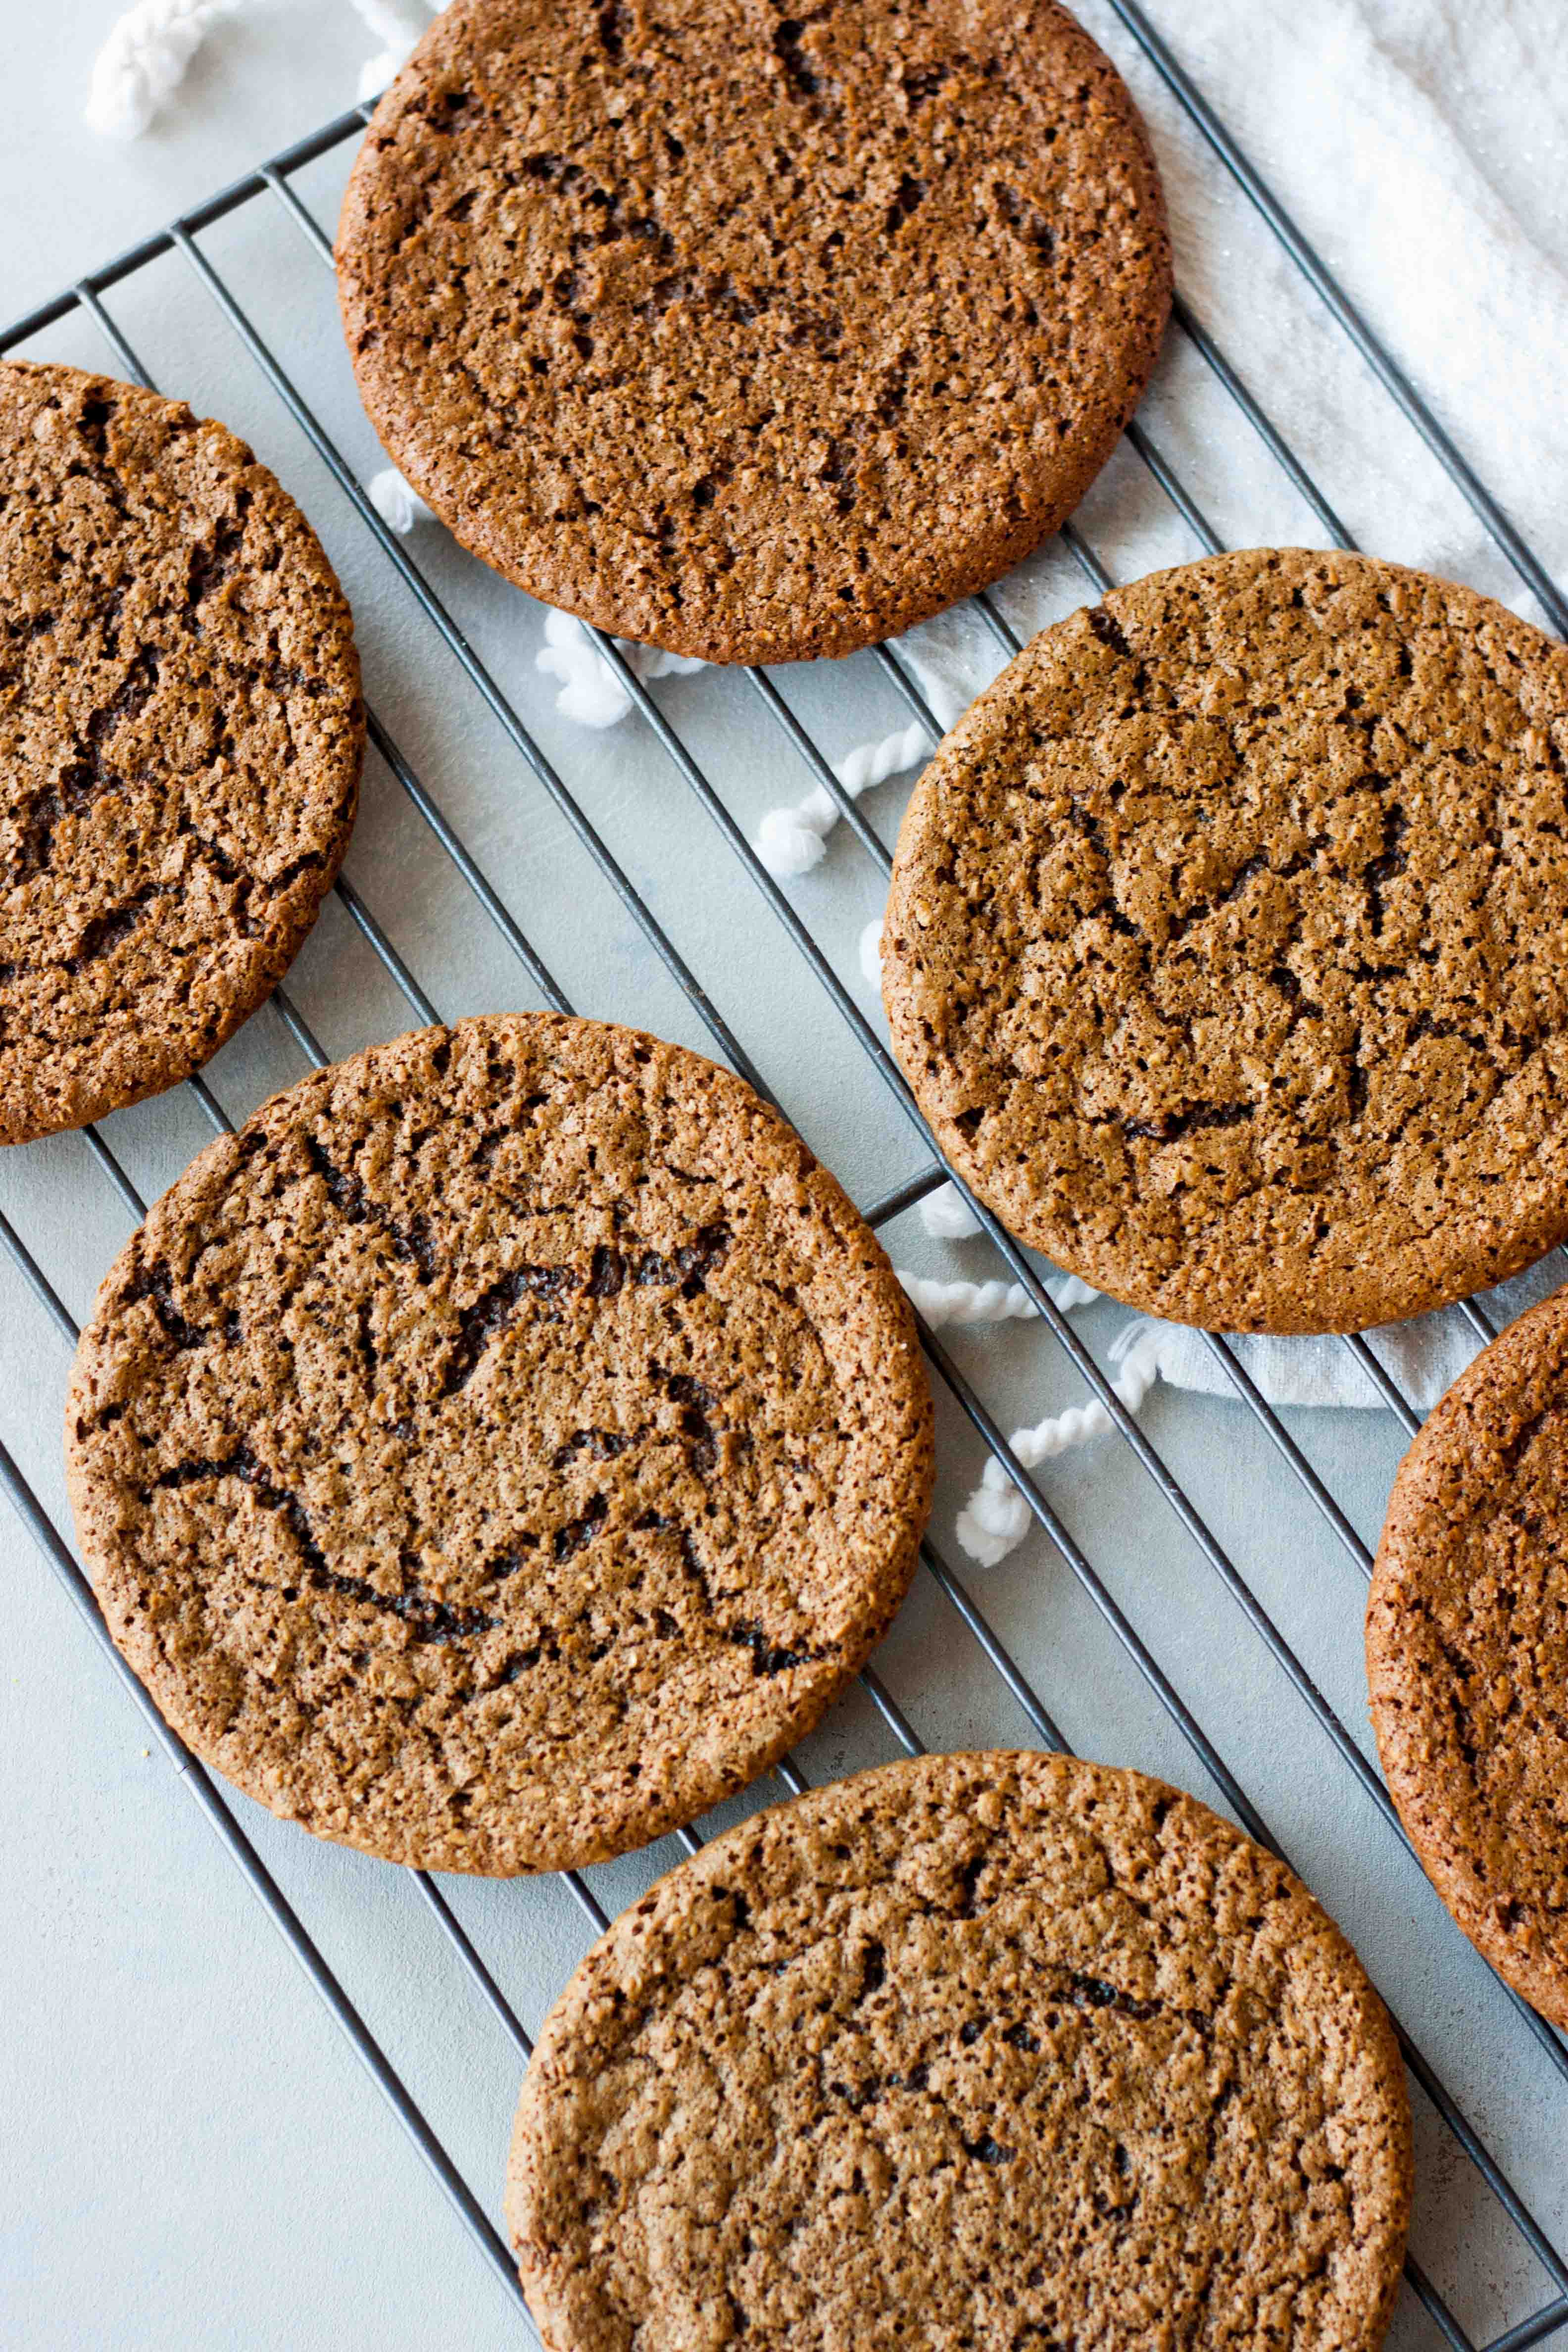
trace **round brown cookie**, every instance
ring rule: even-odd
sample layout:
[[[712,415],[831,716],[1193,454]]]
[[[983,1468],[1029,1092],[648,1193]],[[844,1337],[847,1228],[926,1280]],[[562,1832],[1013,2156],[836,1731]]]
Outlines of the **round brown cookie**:
[[[14,1143],[81,1123],[174,1084],[202,1066],[277,983],[298,949],[341,862],[356,806],[364,728],[350,613],[318,541],[293,502],[231,432],[145,390],[65,367],[0,363],[0,1142]]]
[[[509,2171],[507,2213],[529,2303],[551,2352],[668,2352],[694,2346],[935,2352],[1044,2344],[1370,2352],[1384,2334],[1398,2284],[1411,2193],[1411,2125],[1398,2050],[1384,2010],[1345,1939],[1290,1872],[1198,1802],[1143,1776],[1053,1756],[996,1753],[932,1757],[863,1773],[743,1822],[664,1878],[595,1945],[546,2022],[521,2092]]]
[[[1365,1629],[1372,1714],[1385,1778],[1418,1856],[1460,1928],[1512,1987],[1558,2026],[1568,2030],[1568,1308],[1563,1290],[1509,1327],[1455,1382],[1420,1430],[1395,1478],[1376,1563]]]
[[[908,1587],[931,1495],[931,1411],[909,1308],[876,1238],[793,1131],[738,1079],[693,1055],[627,1030],[538,1014],[475,1020],[410,1034],[310,1078],[207,1150],[151,1213],[110,1272],[80,1346],[67,1411],[70,1496],[110,1630],[173,1724],[199,1754],[253,1796],[314,1832],[406,1864],[500,1874],[602,1860],[682,1822],[756,1776],[817,1720],[884,1632]]]
[[[531,593],[608,628],[710,661],[773,660],[853,651],[993,581],[1065,520],[1110,452],[1151,372],[1170,305],[1171,267],[1163,202],[1146,133],[1113,67],[1055,0],[937,0],[911,16],[882,0],[848,0],[789,19],[757,0],[687,0],[662,11],[628,0],[564,17],[545,0],[455,0],[426,35],[379,107],[349,184],[337,245],[343,320],[362,395],[387,451],[466,547]]]
[[[1453,583],[1352,554],[1267,550],[1233,553],[1150,576],[1040,634],[968,712],[925,772],[903,820],[883,938],[884,990],[896,1053],[946,1156],[1014,1234],[1100,1288],[1158,1316],[1209,1328],[1290,1332],[1354,1328],[1413,1315],[1504,1278],[1568,1234],[1568,652],[1500,605]]]

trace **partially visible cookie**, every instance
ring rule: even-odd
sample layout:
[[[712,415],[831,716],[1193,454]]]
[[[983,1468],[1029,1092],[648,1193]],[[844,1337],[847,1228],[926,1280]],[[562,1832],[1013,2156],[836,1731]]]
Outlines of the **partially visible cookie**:
[[[793,1131],[740,1080],[695,1055],[631,1031],[542,1014],[490,1017],[407,1035],[307,1079],[207,1150],[153,1210],[110,1273],[81,1342],[68,1404],[68,1476],[84,1551],[112,1635],[181,1736],[247,1793],[314,1832],[402,1863],[500,1874],[601,1860],[684,1822],[752,1779],[817,1720],[881,1635],[907,1590],[931,1496],[931,1409],[909,1307],[876,1238]]]
[[[1568,2029],[1568,1291],[1560,1291],[1507,1328],[1454,1383],[1421,1429],[1395,1477],[1377,1559],[1365,1629],[1371,1706],[1384,1776],[1418,1855],[1459,1927],[1510,1984],[1559,2028]]]
[[[908,11],[887,0],[844,0],[790,17],[752,0],[626,0],[565,14],[546,0],[454,0],[431,27],[376,110],[346,194],[336,250],[346,336],[366,411],[393,458],[467,548],[534,595],[615,631],[709,661],[777,660],[853,651],[996,579],[1065,520],[1109,456],[1150,374],[1170,306],[1172,268],[1163,201],[1147,136],[1115,68],[1056,0],[937,0]]]
[[[207,1060],[286,971],[337,872],[355,813],[364,729],[351,615],[314,532],[272,476],[227,429],[140,388],[66,367],[0,363],[0,1142],[17,1142],[84,1122],[177,1082]]]
[[[927,769],[905,814],[882,940],[884,991],[896,1053],[946,1156],[1012,1232],[1093,1285],[1152,1314],[1208,1328],[1284,1332],[1353,1329],[1417,1314],[1516,1273],[1568,1233],[1568,651],[1498,604],[1454,583],[1355,554],[1258,549],[1152,574],[1041,633],[966,714]]]
[[[1374,2352],[1397,2292],[1411,2195],[1411,2129],[1399,2053],[1385,2013],[1346,1941],[1292,1874],[1198,1802],[1142,1775],[1038,1754],[937,1756],[861,1774],[743,1822],[664,1878],[595,1945],[544,2025],[521,2095],[509,2172],[507,2214],[529,2304],[552,2352],[665,2352],[742,2343],[755,2352],[958,2352],[971,2347],[1194,2347],[1194,2352]]]

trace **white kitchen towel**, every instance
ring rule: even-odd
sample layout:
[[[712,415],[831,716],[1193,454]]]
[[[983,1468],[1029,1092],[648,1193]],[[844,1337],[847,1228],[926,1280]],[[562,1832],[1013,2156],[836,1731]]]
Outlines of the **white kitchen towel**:
[[[1568,1280],[1568,1252],[1559,1250],[1471,1302],[1476,1319],[1461,1306],[1372,1329],[1362,1335],[1405,1402],[1424,1413],[1473,1358],[1490,1328],[1500,1329]],[[1385,1393],[1342,1339],[1228,1335],[1225,1339],[1247,1376],[1272,1403],[1289,1406],[1341,1405],[1373,1408],[1387,1404]],[[1114,1364],[1136,1343],[1154,1375],[1178,1386],[1234,1398],[1238,1389],[1202,1331],[1139,1315],[1121,1329],[1109,1351]],[[933,1329],[1029,1319],[1038,1313],[1019,1282],[945,1280],[900,1269],[899,1278],[913,1304]],[[984,1231],[953,1185],[948,1183],[920,1203],[921,1220],[932,1236],[951,1241],[976,1239]],[[1074,1311],[1104,1297],[1077,1276],[1046,1269],[1044,1286],[1058,1307]]]
[[[1256,0],[1207,0],[1201,9],[1153,9],[1181,60],[1549,568],[1568,565],[1568,415],[1555,377],[1568,322],[1568,227],[1560,195],[1568,158],[1568,51],[1559,0],[1325,0],[1258,8]],[[1482,585],[1528,613],[1531,604],[1473,516],[1448,488],[1382,394],[1346,399],[1344,362],[1327,374],[1312,363],[1314,352],[1344,342],[1266,230],[1236,251],[1234,194],[1166,94],[1140,79],[1139,96],[1151,105],[1173,218],[1179,284],[1309,465],[1347,488],[1348,522],[1369,547]]]
[[[1230,1337],[1227,1345],[1250,1381],[1274,1406],[1374,1406],[1386,1402],[1379,1384],[1341,1339]],[[1243,1403],[1245,1400],[1224,1360],[1202,1333],[1140,1316],[1122,1327],[1109,1349],[1112,1385],[1123,1406],[1135,1414],[1158,1380]],[[1364,1334],[1371,1350],[1406,1404],[1425,1412],[1471,1359],[1485,1338],[1455,1309]],[[965,1555],[987,1567],[996,1566],[1030,1533],[1033,1514],[1001,1460],[993,1456],[958,1516],[955,1532]],[[1009,1433],[1010,1448],[1025,1469],[1111,1432],[1111,1415],[1100,1399],[1087,1395],[1082,1402]],[[1491,1327],[1500,1328],[1556,1286],[1563,1269],[1559,1253],[1477,1302]],[[963,1305],[1004,1287],[998,1285],[919,1286],[907,1274],[900,1278],[925,1312],[933,1288],[962,1292],[957,1312],[942,1319],[967,1320]],[[1047,1285],[1058,1306],[1086,1303],[1062,1295],[1059,1286],[1072,1278],[1055,1276]],[[1013,1302],[994,1317],[1027,1311]]]
[[[1386,1401],[1342,1340],[1232,1336],[1228,1342],[1244,1370],[1271,1403],[1287,1406],[1349,1405],[1380,1406]],[[1423,1414],[1433,1405],[1483,1345],[1483,1338],[1458,1307],[1373,1330],[1363,1336],[1405,1401]],[[1128,1328],[1156,1333],[1152,1356],[1161,1377],[1178,1386],[1234,1399],[1237,1390],[1201,1333],[1142,1317]],[[1561,1285],[1568,1270],[1555,1252],[1516,1279],[1478,1297],[1476,1304],[1491,1326],[1500,1328]]]

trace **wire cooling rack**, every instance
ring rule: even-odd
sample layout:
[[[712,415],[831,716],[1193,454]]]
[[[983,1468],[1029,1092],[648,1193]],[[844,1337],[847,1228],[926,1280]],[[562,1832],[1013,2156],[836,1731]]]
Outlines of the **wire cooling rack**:
[[[358,134],[370,110],[342,115],[0,332],[0,352],[18,350],[74,316],[97,327],[119,374],[152,381],[103,297],[175,252],[339,489],[460,675],[693,1016],[711,1050],[768,1095],[767,1080],[584,804],[585,796],[551,756],[411,552],[378,514],[291,367],[277,355],[203,237],[230,215],[273,206],[303,238],[317,265],[331,263],[330,240],[293,183]],[[118,1675],[476,2242],[531,2328],[503,2238],[253,1843],[242,1806],[181,1746],[112,1646],[80,1565],[10,1452],[0,1444],[0,1486],[68,1591]],[[1105,1408],[1156,1530],[1168,1511],[1220,1584],[1377,1819],[1377,1835],[1404,1843],[1398,1818],[1366,1754],[1173,1468],[1123,1405],[1084,1340],[1050,1300],[1036,1264],[974,1203],[987,1234],[1071,1368]],[[1109,0],[1121,26],[1559,632],[1568,635],[1568,604],[1524,541],[1131,0]],[[886,1228],[947,1178],[895,1063],[795,903],[765,870],[690,741],[606,636],[593,635],[661,760],[690,792],[832,1007],[871,1076],[921,1140],[921,1170],[865,1209],[872,1225]],[[1012,1454],[995,1418],[952,1353],[921,1328],[945,1409],[1003,1466],[1059,1570],[1074,1580],[1219,1801],[1257,1840],[1280,1853],[1266,1819],[1067,1519]],[[1568,2326],[1568,2265],[1402,2020],[1395,2019],[1407,2067],[1426,2103],[1426,2137],[1446,2133],[1516,2242],[1532,2260],[1526,2315],[1486,2342],[1485,2352],[1520,2352]],[[368,726],[375,751],[424,829],[427,855],[446,861],[539,1000],[564,1013],[574,1008],[440,802],[373,710]],[[1304,1445],[1267,1402],[1222,1337],[1207,1336],[1211,1357],[1331,1543],[1367,1578],[1370,1549]],[[1178,299],[1175,331],[1333,544],[1354,544],[1334,509],[1197,318]],[[756,668],[744,673],[754,715],[832,802],[884,881],[890,863],[880,832],[838,782],[826,751],[777,679]],[[921,1549],[924,1570],[1042,1744],[1067,1746],[1044,1700],[934,1537]],[[426,1873],[408,1874],[473,1987],[522,2063],[532,2046],[516,2009],[444,1890]],[[403,952],[350,879],[337,884],[337,901],[415,1021],[441,1018]],[[1170,457],[1135,423],[1127,435],[1135,460],[1201,547],[1223,544]],[[1538,2055],[1558,2120],[1557,2148],[1568,2143],[1568,2047],[1510,1991],[1498,1990]],[[1,1212],[0,1238],[16,1275],[68,1345],[77,1327],[34,1247]],[[1456,2352],[1481,2347],[1413,2253],[1405,2273],[1415,2301]],[[880,646],[863,658],[935,742],[941,732],[900,649]],[[95,1173],[135,1221],[145,1205],[119,1153],[90,1127],[83,1135]],[[1419,1416],[1365,1339],[1342,1341],[1406,1437]],[[922,1744],[898,1699],[870,1668],[861,1686],[894,1750],[914,1755]],[[297,1002],[293,977],[272,1002],[294,1045],[312,1066],[329,1058]],[[1094,593],[1113,584],[1087,530],[1066,525],[1059,546]],[[977,618],[1005,659],[1019,646],[999,591],[973,599]],[[187,1094],[214,1131],[232,1124],[207,1078],[195,1077]],[[607,1915],[583,1874],[563,1881],[595,1933]],[[1478,1344],[1494,1335],[1487,1312],[1473,1300],[1458,1308]],[[792,1759],[778,1773],[791,1792],[808,1785]],[[1423,1933],[1458,1936],[1424,1914]],[[693,1853],[702,1841],[689,1828],[678,1842]],[[595,739],[578,736],[574,747],[584,763]]]

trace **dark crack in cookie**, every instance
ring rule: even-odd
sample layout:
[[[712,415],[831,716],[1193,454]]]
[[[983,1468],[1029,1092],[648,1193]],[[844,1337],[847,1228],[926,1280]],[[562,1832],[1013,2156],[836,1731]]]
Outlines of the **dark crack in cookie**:
[[[1198,1802],[1140,1774],[1036,1754],[929,1757],[857,1776],[743,1822],[660,1881],[591,1950],[544,2026],[523,2087],[512,2144],[507,2213],[529,2303],[552,2352],[666,2352],[742,2343],[756,2352],[939,2352],[1072,2346],[1211,2352],[1374,2352],[1398,2286],[1411,2192],[1411,2126],[1399,2053],[1387,2017],[1345,1939],[1290,1872]]]
[[[355,813],[364,729],[350,614],[313,531],[272,476],[228,430],[140,388],[65,367],[0,364],[0,1142],[18,1142],[86,1121],[178,1082],[207,1060],[285,972],[336,873]]]
[[[903,820],[883,941],[884,990],[897,1055],[948,1157],[1012,1232],[1095,1286],[1156,1315],[1210,1328],[1289,1332],[1352,1329],[1419,1313],[1509,1276],[1568,1233],[1568,651],[1500,605],[1454,583],[1352,554],[1265,550],[1226,555],[1148,577],[1040,634],[964,717],[925,772]]]
[[[68,1479],[82,1543],[112,1635],[182,1737],[249,1794],[314,1832],[403,1863],[498,1874],[591,1862],[652,1838],[749,1781],[816,1722],[885,1630],[910,1580],[933,1475],[930,1402],[909,1310],[883,1253],[837,1183],[742,1082],[690,1054],[626,1030],[528,1014],[471,1021],[405,1037],[308,1079],[203,1153],[121,1255],[82,1339],[68,1406]]]
[[[1423,1425],[1394,1481],[1373,1582],[1365,1633],[1372,1714],[1385,1778],[1417,1853],[1458,1926],[1510,1985],[1558,2027],[1568,2031],[1568,1292],[1560,1292],[1509,1327],[1459,1378]]]
[[[431,28],[379,106],[345,196],[337,251],[345,332],[363,401],[386,449],[466,547],[531,593],[613,630],[707,660],[774,660],[853,651],[991,582],[1058,526],[1109,456],[1152,370],[1170,305],[1171,267],[1163,202],[1146,134],[1115,68],[1055,0],[939,0],[908,12],[881,0],[837,0],[791,17],[758,0],[625,1],[564,13],[541,0],[456,0]]]

